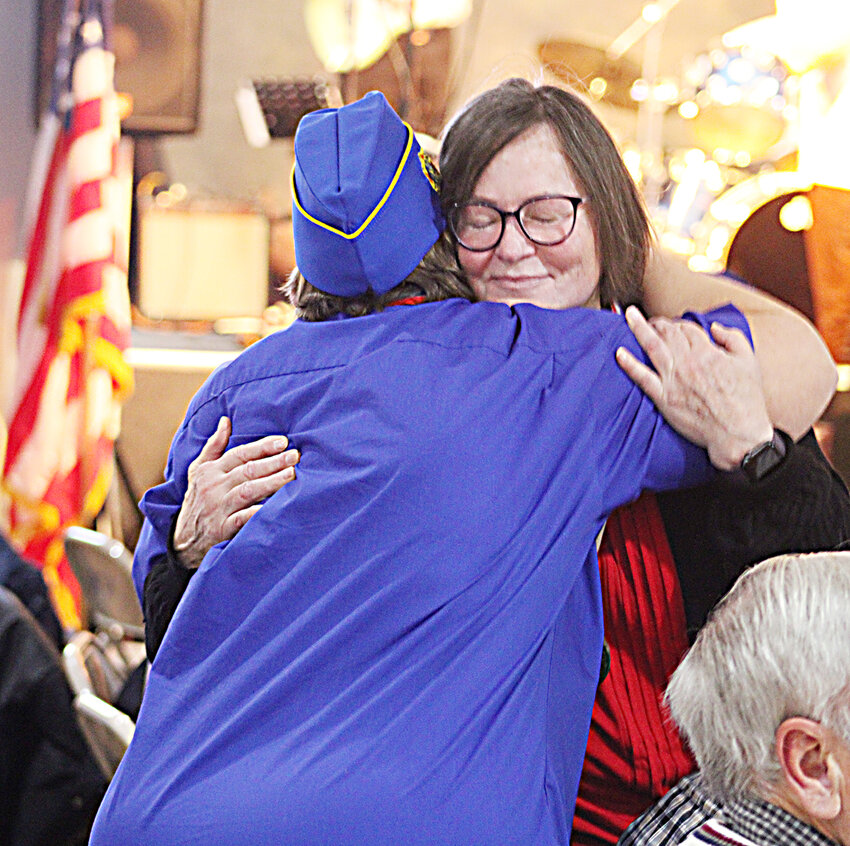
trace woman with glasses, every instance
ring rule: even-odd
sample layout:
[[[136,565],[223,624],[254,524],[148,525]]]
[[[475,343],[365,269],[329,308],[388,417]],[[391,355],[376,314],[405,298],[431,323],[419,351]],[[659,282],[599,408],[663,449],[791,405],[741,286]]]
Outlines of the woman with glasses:
[[[643,302],[650,311],[674,317],[688,307],[710,308],[732,299],[748,314],[765,378],[765,391],[774,425],[800,437],[824,408],[834,386],[834,367],[812,328],[789,309],[732,282],[680,274],[652,253],[646,219],[639,197],[606,130],[579,98],[563,90],[512,80],[474,100],[449,127],[441,152],[442,202],[450,225],[434,249],[440,262],[466,276],[479,299],[559,309],[583,306],[608,309]],[[748,470],[755,478],[730,491],[719,484],[689,500],[685,494],[670,494],[669,510],[647,499],[614,515],[602,543],[600,561],[604,577],[606,633],[616,665],[601,686],[593,730],[602,747],[590,750],[590,791],[580,797],[574,842],[613,842],[626,823],[693,764],[650,701],[687,646],[686,626],[725,586],[725,580],[751,560],[789,548],[830,546],[848,534],[847,495],[812,441],[799,445],[780,433],[763,445]],[[258,508],[256,504],[290,478],[293,455],[262,441],[224,453],[230,431],[226,420],[194,468],[199,487],[192,486],[176,521],[170,560],[156,561],[145,596],[153,652],[189,575],[180,562],[197,565],[211,545],[232,536]],[[700,425],[726,427],[731,438],[759,398],[758,382],[751,381],[751,356],[722,335],[723,349],[679,326],[665,323],[658,330],[679,358],[686,357],[700,381],[679,386],[715,409],[715,419],[703,418]],[[700,555],[716,562],[705,580],[681,600],[680,572],[688,576]],[[492,466],[505,487],[521,483],[528,470],[521,453],[505,456],[510,468]],[[684,512],[692,530],[677,529],[677,559],[672,562],[665,531],[669,516]],[[651,391],[653,384],[644,371],[631,369]],[[713,385],[707,367],[718,368],[718,383]],[[554,706],[548,719],[566,719]]]
[[[451,123],[441,149],[442,197],[455,243],[445,244],[444,261],[456,258],[479,298],[509,303],[530,302],[549,308],[622,308],[636,302],[652,313],[673,317],[690,308],[707,309],[732,300],[748,317],[765,384],[775,437],[747,460],[738,480],[728,478],[691,490],[646,495],[611,514],[599,548],[606,636],[611,658],[610,672],[598,689],[572,833],[572,844],[615,843],[628,824],[696,765],[662,710],[660,701],[666,683],[713,604],[747,565],[780,552],[832,548],[850,535],[850,505],[844,485],[825,460],[809,428],[821,413],[834,387],[834,366],[810,328],[792,311],[730,280],[680,272],[654,256],[645,277],[640,269],[651,249],[639,198],[607,131],[578,98],[562,89],[512,80],[478,97]],[[732,432],[748,414],[748,394],[738,385],[739,403],[721,403],[722,387],[728,375],[694,363],[690,387],[701,391]],[[517,456],[512,475],[522,476],[522,459]]]

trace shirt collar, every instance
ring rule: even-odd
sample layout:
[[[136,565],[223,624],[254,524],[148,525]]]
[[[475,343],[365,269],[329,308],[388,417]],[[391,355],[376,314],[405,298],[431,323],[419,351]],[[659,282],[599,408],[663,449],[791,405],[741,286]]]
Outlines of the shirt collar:
[[[728,822],[736,831],[748,838],[766,846],[835,846],[835,842],[825,836],[815,828],[776,805],[756,800],[742,800],[725,804],[719,815],[720,820]]]

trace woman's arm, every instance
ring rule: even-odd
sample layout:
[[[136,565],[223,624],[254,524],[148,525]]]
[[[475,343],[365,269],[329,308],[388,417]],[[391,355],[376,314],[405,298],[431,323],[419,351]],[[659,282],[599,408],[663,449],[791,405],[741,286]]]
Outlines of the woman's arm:
[[[658,494],[657,499],[679,576],[690,640],[704,623],[709,611],[742,572],[757,561],[789,551],[797,553],[833,549],[850,539],[850,497],[842,481],[820,450],[814,435],[810,430],[797,444],[788,440],[786,457],[777,468],[755,483],[742,478],[722,477],[709,485]]]
[[[730,302],[744,313],[749,323],[762,375],[766,403],[773,424],[796,439],[802,436],[822,414],[834,393],[837,381],[837,372],[827,347],[810,322],[794,309],[767,294],[730,279],[691,271],[679,258],[654,250],[649,263],[644,282],[644,306],[651,316],[677,317],[687,310],[706,311]]]
[[[222,416],[216,429],[189,467],[187,487],[181,507],[174,517],[165,550],[152,558],[144,583],[141,600],[144,612],[146,650],[149,661],[153,661],[172,618],[194,572],[212,546],[233,537],[260,508],[264,500],[295,478],[294,466],[300,459],[299,451],[289,448],[286,436],[269,436],[226,450],[231,431],[231,421]]]

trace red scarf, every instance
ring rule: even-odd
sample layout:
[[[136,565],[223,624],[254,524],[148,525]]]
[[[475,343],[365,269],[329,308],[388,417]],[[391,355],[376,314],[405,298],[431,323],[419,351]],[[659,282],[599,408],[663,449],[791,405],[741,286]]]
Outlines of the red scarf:
[[[424,303],[426,298],[424,295],[417,295],[415,296],[411,296],[390,302],[385,306],[388,307],[399,305],[410,305]]]

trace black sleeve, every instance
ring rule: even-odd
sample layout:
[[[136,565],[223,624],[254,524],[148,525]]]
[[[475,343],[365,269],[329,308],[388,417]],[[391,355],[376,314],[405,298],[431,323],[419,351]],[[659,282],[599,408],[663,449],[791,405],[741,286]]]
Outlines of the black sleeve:
[[[143,590],[143,610],[145,622],[145,643],[148,660],[152,662],[158,651],[170,622],[194,572],[182,565],[173,547],[173,535],[176,516],[169,533],[168,546],[168,553],[156,558],[145,580]]]
[[[65,639],[61,625],[50,600],[49,593],[41,572],[27,562],[22,561],[20,566],[10,573],[5,586],[17,595],[60,651],[64,648]]]
[[[797,444],[784,434],[787,451],[783,463],[757,483],[749,483],[730,474],[723,474],[710,484],[682,491],[673,491],[658,495],[658,502],[681,584],[689,634],[692,639],[717,601],[748,566],[776,554],[821,551],[835,548],[850,538],[850,498],[846,487],[819,448],[811,429]]]
[[[65,642],[63,630],[49,597],[49,593],[40,570],[16,551],[2,534],[0,534],[0,584],[13,592],[36,619],[61,652]]]

